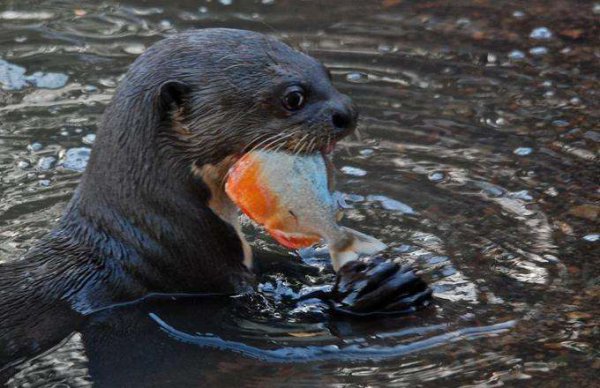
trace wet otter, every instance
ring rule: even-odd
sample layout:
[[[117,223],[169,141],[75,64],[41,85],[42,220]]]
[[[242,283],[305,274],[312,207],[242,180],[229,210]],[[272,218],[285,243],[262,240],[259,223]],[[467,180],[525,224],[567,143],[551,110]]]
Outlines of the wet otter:
[[[302,152],[331,151],[331,145],[354,129],[358,115],[349,98],[332,87],[328,72],[322,64],[274,39],[254,32],[228,29],[207,29],[186,32],[167,38],[151,47],[133,63],[105,112],[90,161],[80,183],[56,228],[28,252],[23,259],[0,266],[0,366],[11,360],[38,352],[50,346],[72,329],[72,321],[103,307],[134,300],[150,293],[240,292],[252,286],[251,253],[239,230],[236,210],[222,191],[222,179],[229,166],[244,152],[254,147],[281,147],[296,151],[302,143]]]

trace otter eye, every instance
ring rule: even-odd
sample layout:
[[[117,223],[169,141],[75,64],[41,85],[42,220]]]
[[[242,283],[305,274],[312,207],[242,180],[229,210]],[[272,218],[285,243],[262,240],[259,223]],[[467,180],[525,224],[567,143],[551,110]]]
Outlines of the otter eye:
[[[305,96],[305,92],[303,88],[299,86],[292,86],[287,88],[282,101],[283,104],[286,109],[291,111],[295,111],[300,109],[304,106],[306,98]]]

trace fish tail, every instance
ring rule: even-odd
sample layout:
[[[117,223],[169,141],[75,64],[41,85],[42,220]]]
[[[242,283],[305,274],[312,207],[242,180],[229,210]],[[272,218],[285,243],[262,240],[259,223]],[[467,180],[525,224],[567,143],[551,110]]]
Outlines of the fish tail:
[[[362,255],[373,255],[387,248],[387,245],[373,237],[349,228],[342,227],[343,237],[334,243],[329,244],[330,255],[331,255],[333,267],[336,272],[346,263],[357,259]]]

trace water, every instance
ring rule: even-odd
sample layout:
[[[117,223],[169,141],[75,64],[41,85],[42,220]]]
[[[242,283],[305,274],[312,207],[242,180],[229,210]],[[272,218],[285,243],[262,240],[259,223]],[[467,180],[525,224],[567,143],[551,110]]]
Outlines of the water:
[[[322,305],[293,306],[290,296],[330,284],[333,278],[319,249],[301,252],[308,269],[288,278],[272,270],[260,279],[266,301],[234,301],[218,297],[150,300],[101,312],[53,350],[18,367],[9,377],[8,386],[36,385],[178,386],[199,384],[255,386],[336,384],[416,386],[488,386],[527,383],[537,386],[594,385],[598,371],[598,298],[600,291],[598,257],[598,111],[598,5],[592,2],[394,1],[328,2],[332,15],[317,2],[275,1],[163,2],[156,1],[88,2],[49,1],[42,4],[25,0],[0,4],[0,261],[14,260],[52,227],[76,186],[93,140],[98,120],[126,68],[145,48],[166,35],[192,27],[239,27],[270,33],[322,60],[331,70],[338,89],[351,95],[361,110],[360,134],[344,142],[336,154],[339,191],[346,207],[346,224],[382,238],[391,247],[387,254],[400,262],[414,264],[435,289],[436,306],[413,316],[358,321],[318,314]],[[279,249],[261,232],[246,224],[247,233],[260,237],[253,244],[271,250]]]

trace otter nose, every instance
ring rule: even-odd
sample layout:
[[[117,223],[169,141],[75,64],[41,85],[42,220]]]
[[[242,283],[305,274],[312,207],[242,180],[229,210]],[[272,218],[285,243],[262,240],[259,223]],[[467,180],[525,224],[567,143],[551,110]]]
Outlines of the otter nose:
[[[334,129],[336,133],[348,133],[356,127],[356,123],[358,118],[358,114],[351,102],[350,99],[344,96],[345,98],[333,107],[332,114],[332,122]]]

